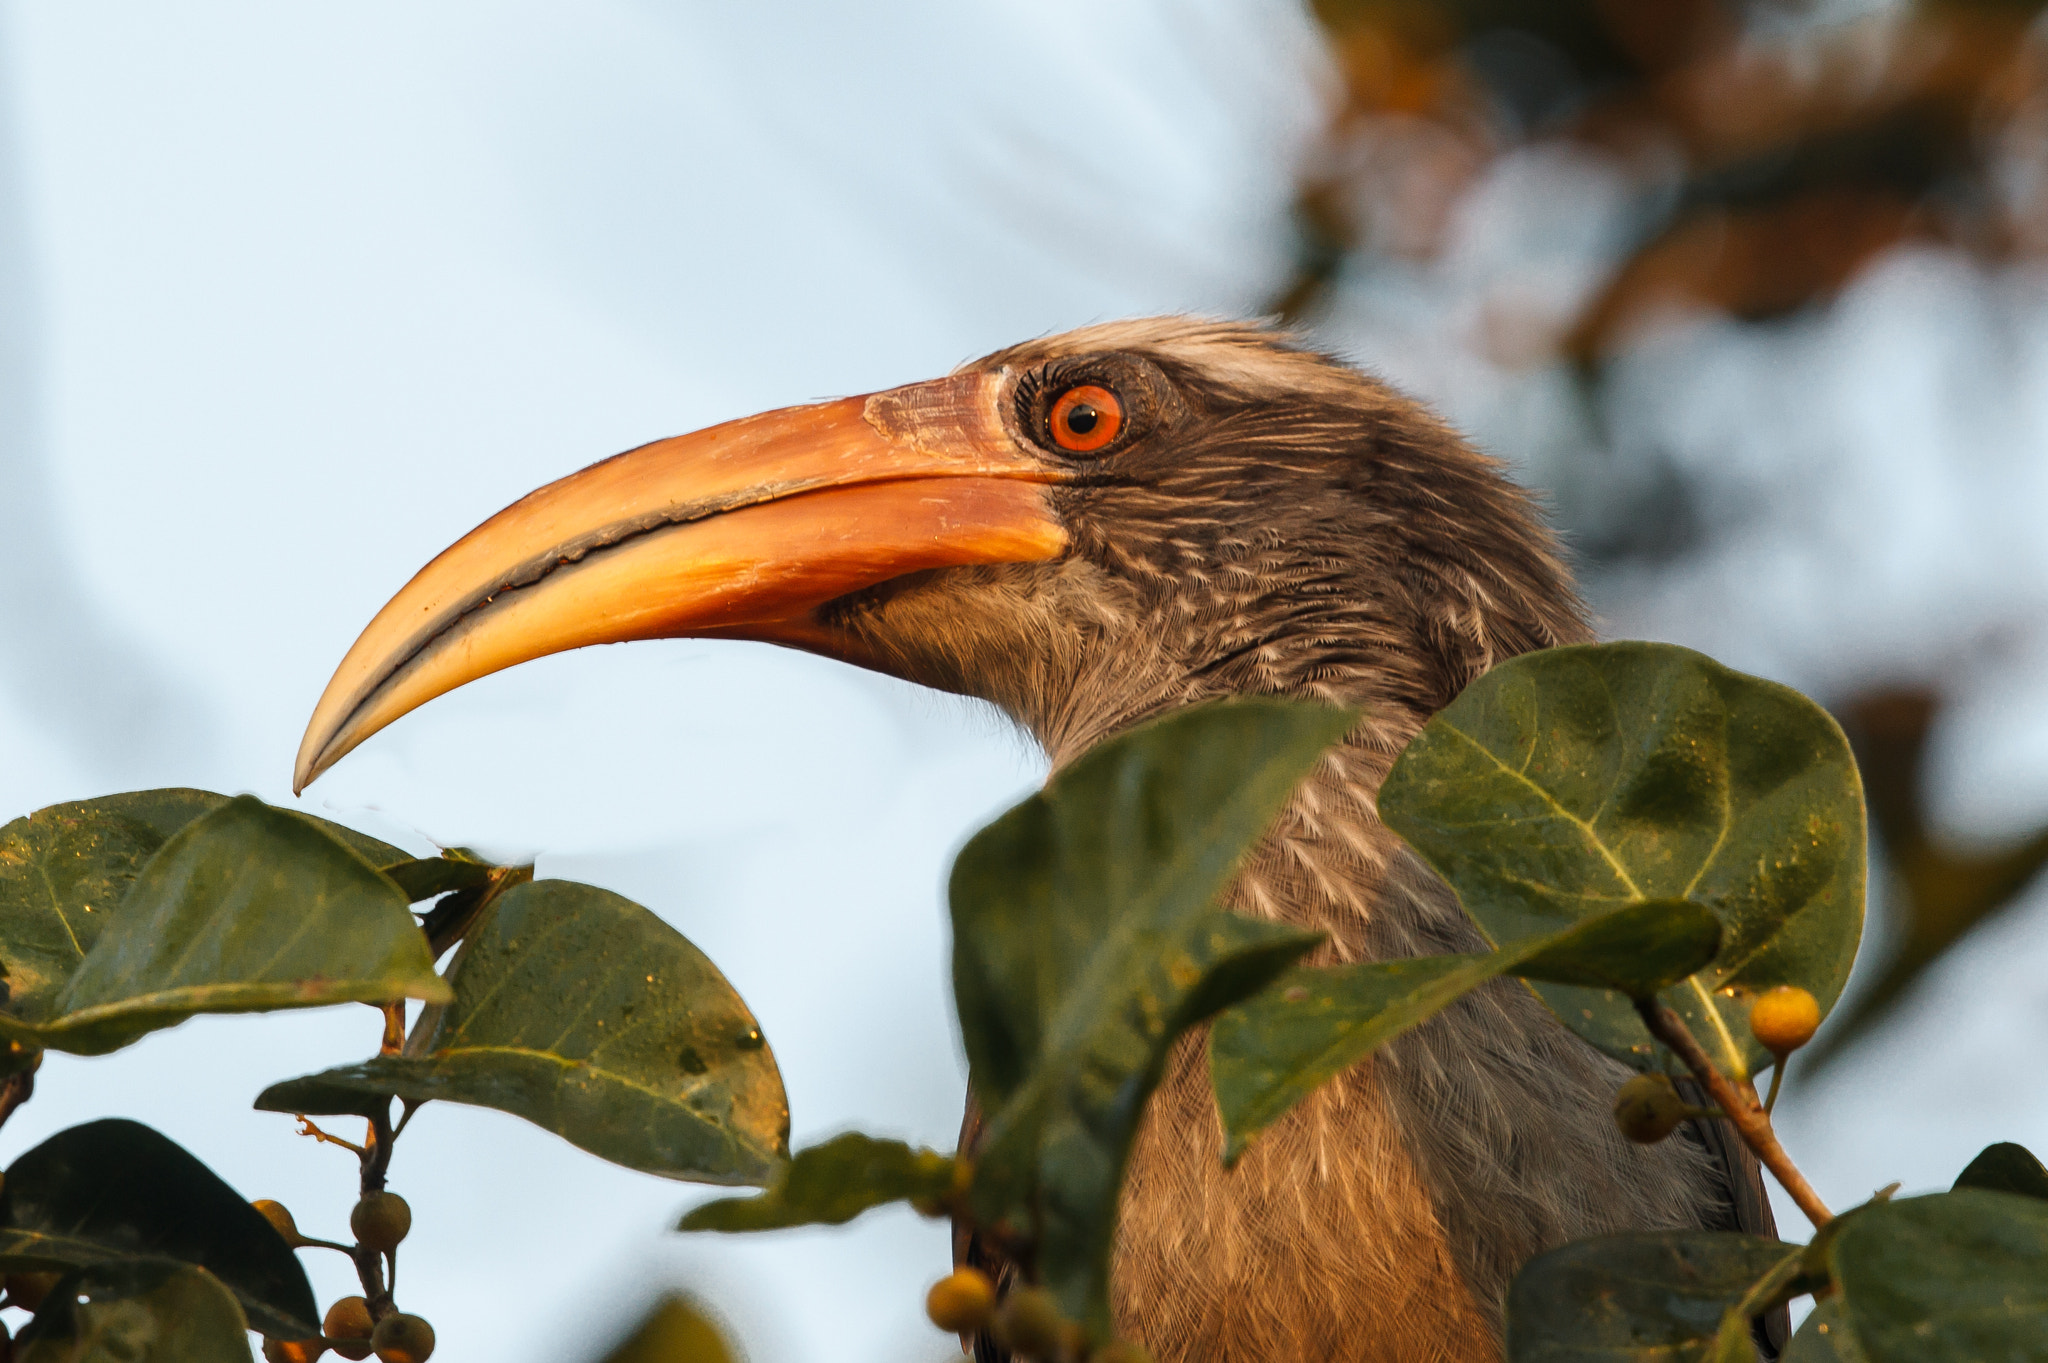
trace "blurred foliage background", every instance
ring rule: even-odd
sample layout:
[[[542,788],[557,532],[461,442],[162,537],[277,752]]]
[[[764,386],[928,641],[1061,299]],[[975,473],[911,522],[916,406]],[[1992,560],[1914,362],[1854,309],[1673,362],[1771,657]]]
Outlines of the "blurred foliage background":
[[[1339,85],[1329,126],[1306,162],[1295,207],[1296,269],[1271,301],[1274,312],[1319,332],[1374,331],[1389,309],[1386,295],[1469,247],[1472,202],[1520,178],[1502,211],[1551,220],[1490,269],[1466,307],[1441,307],[1436,344],[1466,351],[1474,362],[1451,405],[1472,406],[1471,387],[1509,389],[1528,374],[1549,374],[1558,399],[1539,420],[1481,434],[1547,484],[1600,607],[1647,577],[1706,560],[1751,519],[1662,444],[1617,433],[1616,408],[1645,399],[1629,358],[1704,317],[1762,332],[1822,312],[1874,265],[1909,249],[1946,253],[1985,273],[2035,265],[2048,251],[2048,48],[2029,0],[1941,0],[1856,10],[1779,0],[1313,0]],[[1985,848],[1956,848],[1925,812],[1925,748],[1948,689],[1968,686],[1970,657],[1905,660],[1817,678],[1862,753],[1874,824],[1893,871],[1892,923],[1867,987],[1819,1056],[1834,1054],[1888,1013],[1935,958],[2021,897],[2048,857],[2048,828]],[[1596,198],[1599,207],[1574,215],[1573,196]]]

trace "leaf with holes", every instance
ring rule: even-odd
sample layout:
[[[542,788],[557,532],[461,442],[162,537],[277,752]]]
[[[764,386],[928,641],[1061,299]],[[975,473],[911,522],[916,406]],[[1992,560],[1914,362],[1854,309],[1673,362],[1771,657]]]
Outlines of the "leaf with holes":
[[[96,1266],[71,1273],[53,1289],[15,1343],[12,1359],[19,1363],[217,1363],[250,1359],[247,1319],[226,1287],[204,1269],[172,1261],[142,1259]]]
[[[6,1021],[0,1031],[35,1044],[81,1054],[103,1054],[198,1013],[229,1013],[414,998],[432,1000],[447,997],[447,985],[434,973],[425,942],[400,892],[388,878],[313,820],[240,796],[185,824],[142,866],[116,909],[34,1025]]]
[[[839,1225],[868,1210],[891,1202],[943,1197],[953,1189],[954,1160],[927,1149],[915,1149],[902,1142],[848,1133],[796,1153],[764,1192],[756,1196],[715,1200],[693,1209],[681,1219],[678,1230],[736,1232],[770,1230],[813,1224]]]
[[[1037,1245],[1037,1272],[1068,1314],[1108,1337],[1108,1260],[1118,1186],[1143,1107],[1177,1034],[1264,986],[1318,940],[1312,933],[1219,911],[1215,903],[1243,858],[1320,759],[1356,723],[1356,712],[1273,700],[1235,700],[1189,709],[1103,742],[973,838],[957,859],[951,881],[955,996],[976,1095],[990,1117],[970,1197],[977,1222]]]
[[[0,827],[0,962],[6,974],[0,998],[8,1019],[34,1024],[53,1018],[56,1000],[121,907],[132,883],[166,842],[192,822],[227,805],[228,797],[199,789],[171,788],[130,792],[51,806]],[[281,812],[325,832],[378,866],[407,860],[400,850],[333,823],[290,811]],[[4,1028],[19,1037],[32,1035],[13,1028]]]
[[[1485,955],[1439,956],[1290,971],[1272,987],[1219,1017],[1211,1030],[1210,1052],[1212,1078],[1226,1133],[1225,1163],[1234,1164],[1252,1138],[1316,1088],[1395,1037],[1431,1018],[1469,992],[1503,975],[1648,993],[1686,977],[1711,960],[1720,942],[1720,923],[1711,911],[1686,901],[1636,903]]]
[[[1732,671],[1693,651],[1664,644],[1621,643],[1560,648],[1514,658],[1483,675],[1426,726],[1394,765],[1379,794],[1380,815],[1454,886],[1468,912],[1493,943],[1513,943],[1637,900],[1687,898],[1714,908],[1726,930],[1715,963],[1663,994],[1721,1067],[1741,1078],[1771,1061],[1746,1028],[1747,1006],[1754,992],[1780,984],[1802,985],[1828,1009],[1841,993],[1861,934],[1865,851],[1863,799],[1846,740],[1826,712],[1789,688]],[[1655,1066],[1654,1046],[1621,992],[1542,984],[1537,990],[1569,1026],[1610,1053],[1643,1067]]]
[[[301,1113],[359,1112],[365,1100],[394,1095],[412,1102],[442,1099],[499,1109],[524,1118],[613,1163],[672,1178],[735,1185],[764,1183],[787,1155],[788,1112],[779,1072],[756,1023],[737,993],[696,947],[650,911],[609,891],[566,881],[541,879],[505,891],[470,935],[450,968],[454,1001],[423,1013],[403,1052],[274,1085],[256,1100],[260,1109]]]
[[[183,826],[226,803],[226,797],[196,789],[141,791],[51,806],[0,827],[0,953],[4,953],[8,1011],[31,1024],[48,1017],[55,998],[91,949],[144,864]]]
[[[0,1270],[84,1268],[141,1259],[173,1259],[205,1268],[233,1292],[256,1329],[294,1340],[317,1334],[318,1313],[308,1281],[295,1255],[264,1217],[193,1155],[147,1126],[121,1119],[106,1119],[64,1130],[19,1157],[8,1169],[0,1189]]]

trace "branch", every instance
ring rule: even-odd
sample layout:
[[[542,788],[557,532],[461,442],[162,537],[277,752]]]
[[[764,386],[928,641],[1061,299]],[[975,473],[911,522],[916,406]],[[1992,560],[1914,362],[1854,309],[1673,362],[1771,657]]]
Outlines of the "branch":
[[[4,1123],[12,1113],[32,1097],[34,1089],[34,1067],[9,1075],[0,1085],[0,1123]]]
[[[365,1197],[384,1189],[394,1138],[387,1100],[381,1111],[368,1114],[369,1127],[362,1156],[361,1193]],[[354,1253],[358,1275],[364,1289],[364,1295],[373,1320],[381,1320],[395,1310],[390,1283],[385,1280],[383,1258],[378,1250],[358,1243]],[[391,1265],[395,1279],[395,1256]]]
[[[1679,1016],[1653,997],[1634,999],[1635,1007],[1652,1035],[1680,1057],[1762,1163],[1771,1172],[1817,1229],[1834,1218],[1779,1142],[1768,1115],[1752,1093],[1745,1093],[1720,1073]]]

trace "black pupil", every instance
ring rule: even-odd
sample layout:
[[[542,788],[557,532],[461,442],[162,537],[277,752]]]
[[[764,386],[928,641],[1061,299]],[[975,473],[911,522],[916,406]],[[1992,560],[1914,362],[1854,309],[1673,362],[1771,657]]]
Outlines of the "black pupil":
[[[1096,408],[1086,403],[1078,403],[1067,410],[1066,421],[1071,431],[1079,435],[1086,435],[1094,430],[1100,419],[1100,415]]]

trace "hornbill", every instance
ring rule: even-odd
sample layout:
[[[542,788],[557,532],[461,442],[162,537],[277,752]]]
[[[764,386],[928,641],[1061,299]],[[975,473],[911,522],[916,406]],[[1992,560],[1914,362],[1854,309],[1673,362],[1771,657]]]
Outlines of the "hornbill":
[[[1137,721],[1216,696],[1282,694],[1364,707],[1364,718],[1308,780],[1232,885],[1232,907],[1322,929],[1326,962],[1486,949],[1449,890],[1375,818],[1375,791],[1394,757],[1427,719],[1496,660],[1590,636],[1560,551],[1528,496],[1425,409],[1349,366],[1258,325],[1166,318],[1099,325],[1003,350],[929,382],[754,416],[636,448],[539,489],[491,518],[424,567],[369,624],[325,689],[297,757],[299,789],[380,728],[441,693],[526,659],[585,645],[678,636],[770,640],[991,702],[1036,736],[1055,768]],[[1716,1123],[1695,1123],[1688,1139],[1635,1147],[1619,1134],[1609,1108],[1623,1069],[1565,1030],[1524,986],[1499,981],[1329,1083],[1226,1170],[1199,1035],[1182,1039],[1145,1118],[1123,1190],[1112,1280],[1119,1328],[1168,1360],[1277,1363],[1499,1359],[1505,1288],[1520,1263],[1549,1246],[1610,1230],[1702,1227],[1771,1231],[1757,1165]],[[989,1252],[963,1232],[957,1255],[985,1263]]]

